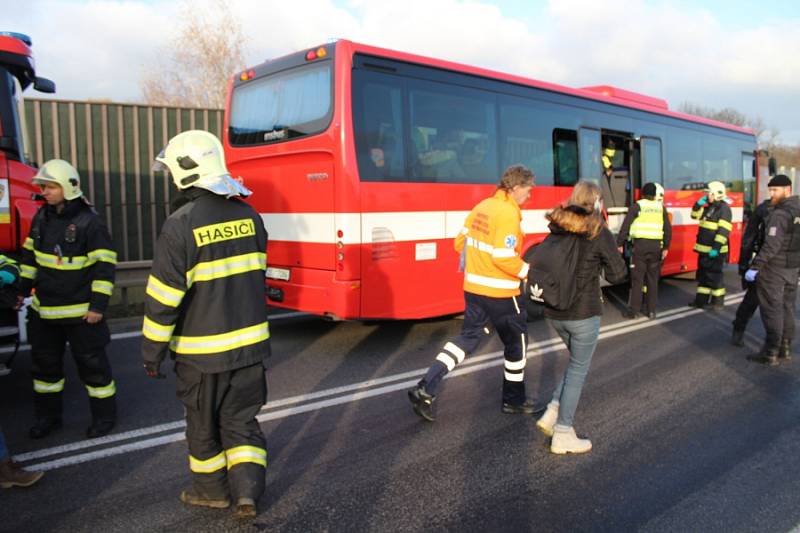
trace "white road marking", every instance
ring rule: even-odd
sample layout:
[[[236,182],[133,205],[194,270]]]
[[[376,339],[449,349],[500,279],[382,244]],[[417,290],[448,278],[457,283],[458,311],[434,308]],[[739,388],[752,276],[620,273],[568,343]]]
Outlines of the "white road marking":
[[[305,316],[311,316],[307,313],[299,312],[287,312],[273,315],[269,315],[269,319],[271,322],[275,321],[279,321],[284,319]],[[124,339],[138,337],[142,335],[141,330],[137,330],[134,331],[111,334],[111,339],[114,340]],[[5,347],[0,349],[0,354],[11,353],[14,351],[14,347]],[[19,351],[30,350],[30,344],[21,344],[19,347]]]
[[[270,402],[256,418],[261,422],[280,419],[306,412],[357,401],[405,389],[413,386],[428,369],[424,368],[411,371]],[[44,462],[27,465],[26,468],[45,471],[136,451],[184,440],[185,436],[182,431],[82,453]],[[108,436],[21,454],[14,456],[15,461],[21,462],[39,459],[127,440],[136,439],[149,435],[186,428],[184,421],[177,421]],[[705,312],[699,309],[679,308],[662,313],[657,319],[650,320],[643,317],[602,327],[599,339],[603,340]],[[461,376],[503,364],[502,350],[468,358],[456,369],[448,374],[446,378]],[[564,349],[560,338],[555,337],[528,345],[527,355],[528,359]],[[740,302],[744,293],[737,293],[727,300],[725,306]],[[337,397],[307,403],[306,402],[329,396]],[[277,410],[277,407],[304,404]],[[393,384],[372,388],[387,383]]]

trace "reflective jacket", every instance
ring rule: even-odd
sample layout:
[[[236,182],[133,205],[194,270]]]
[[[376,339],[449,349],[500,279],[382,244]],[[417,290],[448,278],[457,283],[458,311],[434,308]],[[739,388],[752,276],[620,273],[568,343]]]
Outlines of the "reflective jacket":
[[[21,263],[21,290],[25,296],[35,289],[31,307],[44,319],[66,324],[79,323],[89,310],[103,314],[113,291],[117,258],[109,233],[93,207],[82,197],[75,200],[66,201],[60,214],[55,206],[46,205],[40,208],[32,220],[30,235],[24,242]]]
[[[0,271],[4,271],[8,272],[18,279],[20,274],[20,270],[18,265],[16,261],[7,256],[0,254]]]
[[[201,189],[191,188],[185,193],[189,201],[166,219],[159,237],[146,291],[142,352],[145,361],[160,363],[170,352],[177,361],[191,365],[204,373],[219,373],[259,363],[269,354],[269,333],[265,297],[265,277],[267,234],[260,217],[251,206],[238,199],[228,199]]]
[[[732,213],[730,207],[723,201],[718,201],[701,206],[695,203],[691,212],[691,217],[700,221],[694,251],[703,254],[707,254],[713,249],[717,250],[720,256],[729,252],[728,240],[732,227]]]
[[[671,224],[668,217],[667,211],[660,202],[643,198],[631,207],[626,215],[617,237],[617,242],[620,247],[625,241],[637,239],[659,240],[662,249],[668,249],[671,241]]]
[[[464,290],[471,293],[498,298],[511,297],[520,294],[520,280],[527,277],[529,266],[520,257],[524,235],[521,226],[521,211],[515,200],[506,191],[498,190],[493,196],[482,201],[470,212],[461,231],[454,241],[456,251],[465,255],[465,269]]]

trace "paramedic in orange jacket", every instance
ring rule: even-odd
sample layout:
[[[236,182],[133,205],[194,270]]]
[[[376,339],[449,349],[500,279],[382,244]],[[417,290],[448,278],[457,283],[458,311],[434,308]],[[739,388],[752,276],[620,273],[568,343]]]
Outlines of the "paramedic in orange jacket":
[[[525,305],[520,296],[520,282],[527,277],[529,265],[520,258],[524,234],[521,228],[521,206],[528,200],[534,181],[534,174],[522,165],[513,165],[505,171],[493,196],[482,201],[470,212],[461,231],[455,240],[455,251],[461,254],[465,269],[464,285],[465,305],[464,321],[461,333],[457,338],[445,344],[425,376],[416,387],[407,392],[415,413],[431,423],[435,419],[432,406],[440,381],[480,345],[487,336],[487,325],[491,322],[505,345],[502,412],[509,414],[534,414],[534,404],[525,397],[524,370],[526,360],[527,330]]]

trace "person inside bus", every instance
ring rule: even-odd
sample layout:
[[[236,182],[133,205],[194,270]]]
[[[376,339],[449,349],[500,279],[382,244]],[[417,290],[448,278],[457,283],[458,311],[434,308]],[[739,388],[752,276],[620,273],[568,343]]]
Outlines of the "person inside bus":
[[[615,207],[625,207],[627,204],[627,197],[630,190],[629,174],[626,168],[615,168],[614,163],[615,159],[618,155],[615,140],[608,138],[601,158],[603,169],[603,175],[600,180],[603,199],[606,208]]]
[[[479,139],[473,138],[467,138],[458,154],[458,162],[465,177],[471,180],[485,180],[493,174],[485,162],[485,157],[487,153],[485,146]]]
[[[464,178],[464,172],[458,161],[458,154],[461,150],[463,134],[459,129],[438,130],[442,132],[434,138],[429,150],[418,153],[419,172],[423,177],[438,178]]]

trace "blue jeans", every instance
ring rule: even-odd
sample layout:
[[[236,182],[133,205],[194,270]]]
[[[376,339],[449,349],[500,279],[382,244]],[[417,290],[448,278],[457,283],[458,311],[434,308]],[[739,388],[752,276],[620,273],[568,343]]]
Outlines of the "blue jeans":
[[[588,373],[592,357],[598,342],[600,323],[600,316],[595,316],[579,320],[558,320],[548,319],[548,323],[553,327],[565,343],[570,353],[569,363],[562,379],[554,391],[553,401],[559,403],[558,425],[572,426],[575,413],[585,380]]]
[[[3,432],[2,431],[2,427],[0,427],[0,461],[4,460],[9,454],[6,444]]]

